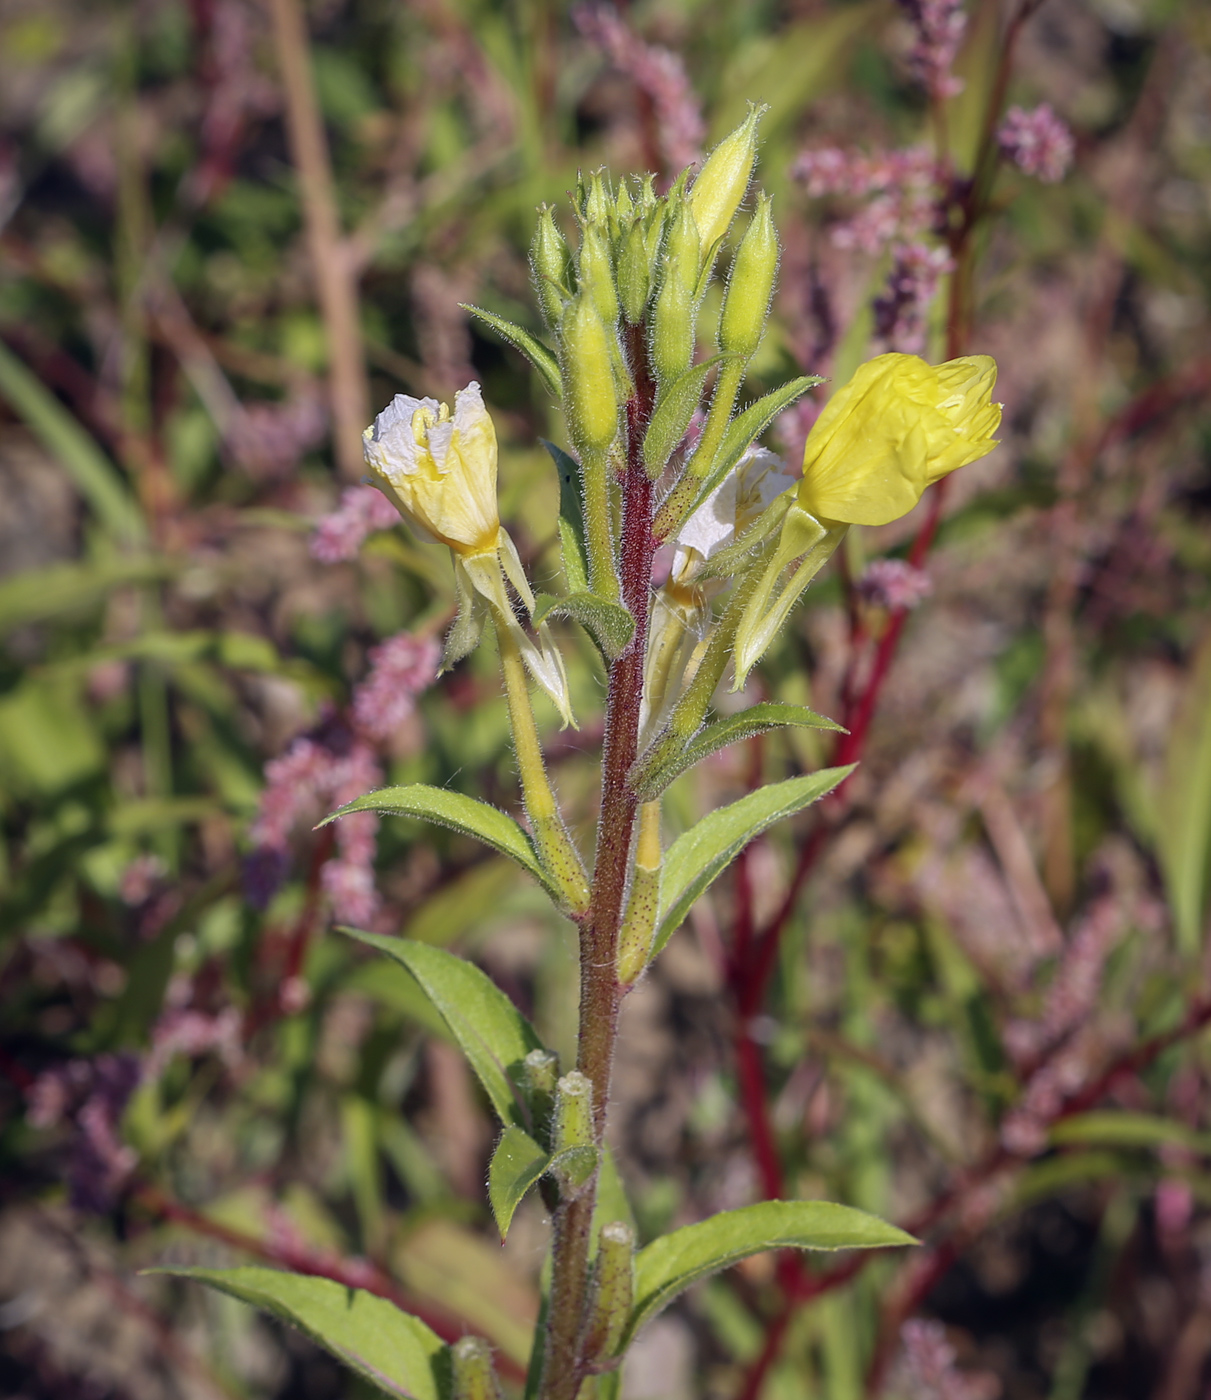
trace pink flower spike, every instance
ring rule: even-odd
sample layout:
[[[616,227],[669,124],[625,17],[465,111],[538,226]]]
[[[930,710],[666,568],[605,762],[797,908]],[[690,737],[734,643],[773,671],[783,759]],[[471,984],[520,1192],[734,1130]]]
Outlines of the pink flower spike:
[[[312,556],[321,562],[334,563],[354,559],[367,535],[388,529],[399,523],[399,513],[383,494],[373,486],[360,485],[344,490],[337,511],[320,519],[311,540],[310,548]]]
[[[1071,132],[1046,102],[1029,111],[1017,105],[1008,110],[998,132],[998,141],[1002,150],[1024,173],[1034,176],[1045,183],[1055,183],[1063,179],[1073,160],[1075,145]]]
[[[353,693],[353,716],[358,728],[373,740],[387,741],[415,710],[415,697],[430,686],[436,677],[441,648],[433,639],[413,637],[409,632],[402,632],[372,649],[369,654],[370,673]]]

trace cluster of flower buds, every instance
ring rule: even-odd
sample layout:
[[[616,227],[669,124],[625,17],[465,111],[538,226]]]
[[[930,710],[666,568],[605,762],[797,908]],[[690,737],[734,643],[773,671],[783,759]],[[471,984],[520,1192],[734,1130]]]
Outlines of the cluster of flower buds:
[[[567,594],[536,599],[496,508],[496,438],[476,384],[459,393],[453,409],[399,395],[365,435],[365,451],[375,482],[423,536],[446,544],[453,556],[461,610],[445,650],[447,667],[476,644],[485,614],[496,623],[527,812],[540,857],[574,918],[589,907],[585,873],[546,780],[521,664],[571,720],[564,667],[544,619],[563,615],[585,626],[609,667],[628,656],[644,687],[632,787],[645,806],[619,976],[628,986],[643,968],[660,886],[659,791],[686,763],[729,664],[739,687],[770,644],[798,598],[853,524],[882,525],[911,510],[930,483],[991,450],[1001,409],[990,401],[996,367],[988,357],[968,357],[934,368],[912,354],[885,354],[866,365],[831,399],[807,437],[802,479],[756,442],[775,418],[821,380],[805,375],[736,411],[744,376],[765,332],[780,258],[770,199],[759,191],[733,251],[716,325],[699,325],[706,290],[752,179],[761,109],[753,106],[744,122],[716,146],[697,175],[687,169],[659,196],[651,176],[614,185],[604,170],[579,180],[572,200],[577,239],[570,245],[552,207],[541,207],[530,253],[535,293],[552,346],[487,312],[468,308],[528,357],[561,403],[575,457],[552,447],[562,486],[559,525]],[[652,556],[662,544],[671,560],[667,580],[652,594]]]

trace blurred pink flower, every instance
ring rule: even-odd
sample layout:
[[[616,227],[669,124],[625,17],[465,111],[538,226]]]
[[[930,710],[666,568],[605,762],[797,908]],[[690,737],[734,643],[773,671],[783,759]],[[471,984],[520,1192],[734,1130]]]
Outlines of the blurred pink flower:
[[[911,240],[932,229],[937,221],[939,173],[934,155],[924,147],[867,154],[830,147],[803,151],[792,166],[792,174],[804,182],[808,195],[814,198],[837,195],[870,201],[853,216],[834,225],[830,235],[835,246],[877,255],[894,239]]]
[[[405,630],[369,651],[370,673],[353,693],[353,712],[355,723],[370,739],[388,741],[415,709],[415,697],[434,682],[441,653],[439,645],[433,639],[416,637]]]
[[[912,1400],[990,1400],[1001,1392],[999,1382],[990,1372],[964,1373],[955,1366],[956,1355],[941,1322],[913,1319],[905,1323],[901,1330],[902,1354],[900,1368],[904,1393]]]
[[[911,610],[932,593],[932,583],[926,572],[898,559],[888,558],[873,561],[865,570],[857,583],[857,592],[866,602],[892,610],[900,609]]]
[[[914,41],[908,57],[912,73],[933,97],[943,99],[951,97],[962,91],[964,82],[951,71],[966,29],[966,16],[962,0],[898,0],[914,29]]]
[[[998,132],[998,141],[1002,150],[1022,171],[1048,184],[1062,180],[1072,163],[1075,147],[1071,131],[1056,115],[1049,104],[1043,103],[1029,112],[1017,105],[1008,110]]]
[[[875,333],[891,351],[920,354],[925,350],[927,335],[926,313],[936,294],[940,277],[954,269],[953,260],[946,249],[916,242],[894,246],[893,262],[884,291],[873,303]]]
[[[368,535],[398,525],[400,518],[397,509],[377,488],[366,484],[344,489],[337,510],[321,518],[312,537],[310,547],[312,556],[323,563],[334,563],[354,559]]]
[[[699,103],[692,90],[681,58],[666,48],[647,44],[636,35],[612,6],[598,4],[582,4],[573,9],[573,19],[582,34],[604,52],[618,70],[627,75],[650,100],[654,109],[660,150],[669,171],[675,172],[701,159],[705,127]]]

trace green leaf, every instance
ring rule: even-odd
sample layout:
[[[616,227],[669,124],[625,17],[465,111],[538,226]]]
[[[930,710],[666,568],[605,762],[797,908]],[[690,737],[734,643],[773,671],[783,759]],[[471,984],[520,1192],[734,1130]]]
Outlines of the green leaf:
[[[610,602],[589,591],[578,591],[565,598],[542,594],[537,598],[533,621],[536,626],[549,616],[566,617],[578,623],[587,630],[608,663],[617,659],[629,642],[634,632],[634,620],[627,609],[618,604]]]
[[[725,433],[707,474],[704,478],[693,505],[686,513],[687,519],[724,479],[750,445],[766,430],[776,417],[807,391],[825,381],[819,376],[805,376],[793,380],[759,399],[734,418]]]
[[[769,1201],[718,1214],[705,1221],[674,1231],[647,1245],[636,1257],[635,1302],[623,1346],[654,1316],[694,1282],[749,1256],[775,1247],[833,1251],[838,1249],[895,1247],[918,1243],[911,1235],[873,1216],[852,1208],[825,1201]]]
[[[152,557],[124,557],[93,563],[55,565],[42,569],[29,570],[0,581],[0,633],[16,627],[82,611],[100,604],[111,591],[124,585],[156,580],[180,572],[184,562]]]
[[[654,408],[643,442],[644,465],[653,479],[659,476],[686,431],[693,414],[700,402],[706,377],[726,356],[719,355],[689,368],[664,390]]]
[[[468,304],[459,304],[462,308],[497,332],[503,339],[526,356],[542,377],[547,387],[559,399],[562,394],[562,386],[558,363],[554,354],[523,328],[481,308]]]
[[[298,1328],[371,1384],[401,1400],[443,1400],[450,1395],[448,1349],[428,1326],[379,1296],[326,1279],[255,1267],[229,1269],[169,1268],[145,1271],[193,1279],[268,1312]]]
[[[832,790],[852,772],[855,764],[770,784],[725,807],[712,812],[678,838],[664,855],[661,882],[661,912],[653,945],[653,957],[662,949],[696,900],[749,841],[780,820],[793,815]]]
[[[105,528],[115,537],[128,543],[146,539],[146,526],[137,503],[115,466],[57,398],[0,342],[0,393],[46,448],[59,461]]]
[[[361,811],[368,811],[412,817],[440,824],[476,838],[519,864],[558,899],[559,894],[540,864],[530,838],[514,819],[487,803],[469,796],[424,784],[414,784],[381,789],[365,794],[335,811],[317,825],[317,829],[345,815]]]
[[[1099,1147],[1158,1148],[1165,1145],[1176,1145],[1201,1154],[1211,1154],[1211,1134],[1197,1132],[1178,1121],[1148,1114],[1111,1111],[1098,1111],[1071,1116],[1055,1124],[1051,1130],[1051,1141],[1057,1145],[1079,1145]]]
[[[1157,847],[1173,913],[1177,945],[1183,954],[1191,958],[1200,948],[1208,892],[1211,887],[1211,637],[1197,654],[1167,746],[1164,778],[1158,797]]]
[[[551,1158],[548,1168],[551,1174],[575,1188],[582,1186],[598,1167],[600,1158],[598,1148],[587,1144],[580,1144],[568,1148]]]
[[[481,970],[465,960],[442,949],[404,939],[381,936],[345,927],[341,931],[388,955],[408,970],[442,1016],[475,1072],[502,1122],[528,1129],[527,1114],[510,1071],[519,1077],[521,1063],[530,1051],[543,1048],[536,1032],[507,996]]]
[[[579,464],[567,453],[546,439],[540,439],[556,466],[560,485],[560,512],[558,525],[560,535],[563,566],[569,593],[589,591],[588,557],[584,523]]]
[[[488,1184],[489,1201],[503,1242],[506,1238],[514,1212],[527,1192],[539,1179],[547,1168],[550,1158],[542,1147],[522,1129],[509,1124],[504,1130],[495,1150],[489,1167]]]
[[[723,747],[776,727],[802,727],[847,732],[837,723],[802,706],[780,703],[762,702],[736,714],[706,726],[674,757],[649,767],[642,762],[637,765],[631,786],[643,801],[653,801],[680,774]]]

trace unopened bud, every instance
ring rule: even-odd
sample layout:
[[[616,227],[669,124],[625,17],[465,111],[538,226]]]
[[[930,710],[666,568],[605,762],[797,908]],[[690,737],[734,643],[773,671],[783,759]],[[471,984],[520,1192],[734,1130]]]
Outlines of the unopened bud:
[[[599,315],[606,327],[613,327],[618,315],[618,300],[614,277],[613,262],[607,228],[604,221],[588,222],[583,231],[578,264],[579,284],[591,297]]]
[[[475,1336],[464,1336],[450,1347],[452,1377],[452,1400],[500,1400],[501,1393],[495,1373],[491,1349],[485,1341]]]
[[[697,283],[700,264],[700,254],[702,247],[699,228],[692,210],[687,201],[680,201],[672,211],[666,232],[663,260],[665,269],[676,268],[686,286],[693,289]]]
[[[619,937],[617,960],[617,975],[620,986],[629,987],[637,981],[648,961],[659,911],[662,856],[660,833],[660,802],[644,802],[639,809],[638,834],[635,865],[630,894]]]
[[[584,201],[583,211],[586,222],[605,222],[608,218],[612,202],[607,173],[603,167],[591,175]]]
[[[637,203],[638,212],[645,215],[657,205],[657,198],[654,185],[655,177],[651,173],[643,175],[642,184]]]
[[[636,220],[623,236],[619,252],[617,275],[618,292],[624,316],[629,324],[636,325],[641,321],[649,299],[651,282],[649,260],[642,223]]]
[[[602,453],[608,449],[616,434],[618,422],[618,404],[611,347],[612,338],[589,296],[582,291],[566,305],[562,319],[560,341],[564,400],[573,441],[582,453]]]
[[[626,181],[624,179],[620,184],[615,201],[615,212],[620,224],[624,228],[628,226],[634,217],[634,202]]]
[[[734,260],[722,308],[719,329],[719,346],[722,351],[748,359],[755,353],[763,335],[779,259],[779,246],[771,211],[771,200],[762,194]]]
[[[522,1063],[521,1087],[530,1111],[534,1138],[544,1147],[549,1146],[554,1113],[554,1103],[558,1073],[558,1055],[543,1049],[535,1049],[527,1054]]]
[[[653,312],[650,358],[660,385],[671,383],[689,367],[693,356],[696,319],[694,297],[676,265],[666,268]]]
[[[572,293],[574,281],[571,257],[568,247],[555,222],[553,206],[544,205],[539,208],[539,216],[530,250],[531,266],[537,295],[544,319],[552,330],[559,326],[565,301]]]
[[[601,1228],[593,1280],[593,1292],[584,1352],[586,1359],[604,1369],[603,1365],[615,1357],[622,1342],[633,1306],[634,1290],[634,1231],[624,1222],[612,1222]]]
[[[755,161],[757,148],[756,126],[767,107],[752,105],[746,120],[713,150],[691,188],[688,199],[698,225],[703,263],[707,261],[726,232],[747,190]]]

